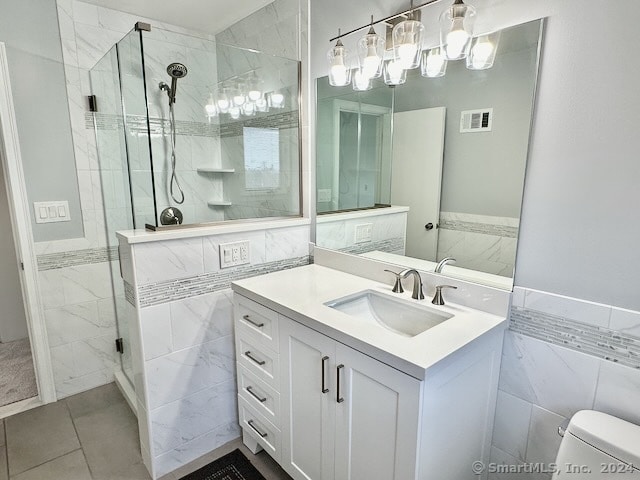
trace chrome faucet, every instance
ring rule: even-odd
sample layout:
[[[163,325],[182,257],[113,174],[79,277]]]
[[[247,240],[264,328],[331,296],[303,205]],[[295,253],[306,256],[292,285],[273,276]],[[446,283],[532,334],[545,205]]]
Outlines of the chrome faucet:
[[[457,289],[457,286],[447,285],[437,285],[436,287],[436,291],[434,297],[432,301],[432,304],[441,306],[446,304],[445,303],[442,294],[442,289],[445,288]]]
[[[439,262],[435,268],[434,273],[441,273],[442,270],[444,266],[448,263],[452,262],[456,263],[456,259],[452,257],[446,257]]]
[[[413,275],[413,285],[412,298],[414,299],[421,300],[425,298],[422,287],[422,280],[420,275],[418,271],[414,269],[406,269],[398,273],[394,272],[390,270],[385,270],[385,271],[393,274],[397,277],[392,290],[395,293],[403,293],[404,291],[402,285],[401,280],[408,277],[409,275]]]

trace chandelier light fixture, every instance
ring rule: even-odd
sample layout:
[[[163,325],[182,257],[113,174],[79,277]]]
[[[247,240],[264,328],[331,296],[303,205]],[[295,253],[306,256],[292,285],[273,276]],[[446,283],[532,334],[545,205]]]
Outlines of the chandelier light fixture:
[[[420,10],[440,0],[429,0],[415,7],[412,0],[409,9],[376,21],[371,16],[371,22],[367,24],[343,34],[338,29],[338,36],[329,40],[336,43],[327,53],[329,85],[340,87],[352,84],[355,91],[365,91],[372,88],[372,79],[382,76],[386,85],[393,86],[400,85],[406,82],[408,70],[419,68],[422,76],[428,78],[445,77],[448,61],[464,60],[467,68],[471,70],[484,70],[493,67],[501,32],[473,36],[473,26],[476,15],[476,9],[462,0],[454,0],[453,4],[439,15],[440,37],[440,44],[424,47],[425,27],[420,20]],[[352,67],[349,51],[341,39],[366,29],[367,33],[357,41],[357,56]],[[381,23],[387,27],[387,39],[393,43],[388,45],[384,37],[378,34],[373,26]]]

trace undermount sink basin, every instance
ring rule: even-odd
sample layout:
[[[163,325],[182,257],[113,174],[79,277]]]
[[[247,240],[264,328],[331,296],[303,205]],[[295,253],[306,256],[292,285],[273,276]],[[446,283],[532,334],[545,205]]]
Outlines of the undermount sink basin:
[[[376,323],[395,333],[408,337],[413,337],[453,317],[453,315],[424,306],[419,306],[402,299],[393,297],[370,290],[367,290],[325,303],[325,305],[349,315],[367,321]]]

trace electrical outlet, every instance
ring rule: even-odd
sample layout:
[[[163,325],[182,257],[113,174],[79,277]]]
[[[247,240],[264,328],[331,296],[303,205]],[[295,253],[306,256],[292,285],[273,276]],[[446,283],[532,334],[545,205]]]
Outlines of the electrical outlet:
[[[356,225],[355,230],[355,236],[354,241],[356,244],[359,243],[372,242],[372,236],[373,224],[369,223],[367,224]]]
[[[35,223],[44,223],[63,222],[70,221],[68,201],[49,201],[47,202],[34,202]]]
[[[241,241],[235,242],[221,244],[219,246],[220,264],[220,268],[226,268],[250,263],[250,252],[249,241]]]

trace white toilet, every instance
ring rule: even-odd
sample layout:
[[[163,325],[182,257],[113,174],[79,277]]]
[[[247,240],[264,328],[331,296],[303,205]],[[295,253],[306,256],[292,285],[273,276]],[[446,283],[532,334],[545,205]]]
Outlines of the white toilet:
[[[564,434],[556,459],[557,470],[551,479],[571,480],[569,479],[615,480],[640,479],[640,426],[625,421],[604,413],[590,410],[584,410],[576,413],[572,418]]]

